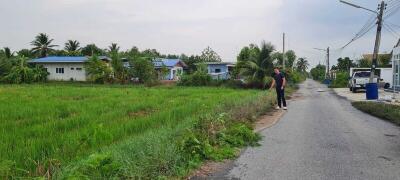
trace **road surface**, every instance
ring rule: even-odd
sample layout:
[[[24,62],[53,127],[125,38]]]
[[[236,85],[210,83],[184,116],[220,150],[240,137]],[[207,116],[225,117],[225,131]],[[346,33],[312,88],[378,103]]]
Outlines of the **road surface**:
[[[304,97],[292,102],[289,106],[289,111],[283,117],[278,124],[261,132],[264,137],[260,147],[248,148],[234,164],[230,171],[216,179],[245,179],[253,180],[263,179],[280,180],[301,179],[307,180],[318,179],[336,179],[340,180],[355,179],[363,180],[370,179],[389,180],[400,179],[400,128],[392,124],[363,113],[353,108],[347,100],[338,97],[325,87],[310,79],[301,85],[299,92]],[[321,88],[326,92],[320,92]]]

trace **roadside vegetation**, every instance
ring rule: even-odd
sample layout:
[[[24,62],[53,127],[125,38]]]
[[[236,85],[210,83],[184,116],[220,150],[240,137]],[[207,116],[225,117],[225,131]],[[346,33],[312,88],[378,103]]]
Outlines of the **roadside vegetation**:
[[[380,118],[387,120],[394,123],[395,124],[400,125],[400,106],[396,105],[388,104],[384,103],[368,102],[353,102],[352,105],[358,109],[362,111],[377,117]]]

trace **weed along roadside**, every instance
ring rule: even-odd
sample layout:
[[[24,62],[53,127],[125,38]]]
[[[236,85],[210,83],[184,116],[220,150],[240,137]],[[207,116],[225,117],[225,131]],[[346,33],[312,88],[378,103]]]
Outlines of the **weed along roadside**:
[[[254,134],[256,139],[252,138],[248,138],[247,142],[240,143],[237,147],[234,144],[235,153],[230,157],[228,156],[222,159],[204,159],[204,162],[200,168],[194,169],[186,179],[207,179],[211,175],[217,174],[223,172],[228,169],[232,166],[232,161],[237,158],[246,147],[253,146],[259,146],[258,141],[264,138],[259,135],[262,131],[271,127],[278,123],[280,118],[285,114],[285,110],[275,110],[276,103],[276,99],[275,92],[268,92],[267,95],[260,100],[259,101],[255,101],[249,104],[250,110],[248,106],[244,107],[235,108],[230,111],[231,117],[231,122],[241,122],[242,125],[245,125],[250,128],[253,133],[250,132],[250,129],[246,129],[246,133],[239,134],[235,139],[242,140],[240,139],[246,140],[240,137],[246,134]],[[291,101],[296,100],[291,97],[295,92],[297,90],[297,86],[293,87],[287,88],[288,100]],[[261,107],[257,109],[251,109],[251,106]]]
[[[369,102],[353,102],[352,105],[358,109],[364,112],[391,122],[395,124],[400,126],[400,106],[398,105],[389,104],[385,103]]]

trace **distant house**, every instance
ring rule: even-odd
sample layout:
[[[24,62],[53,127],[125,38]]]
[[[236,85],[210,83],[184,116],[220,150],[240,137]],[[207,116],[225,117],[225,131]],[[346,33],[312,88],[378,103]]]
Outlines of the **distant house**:
[[[162,73],[164,67],[166,71],[167,69],[167,73],[162,77],[161,76],[161,80],[178,80],[179,78],[183,73],[183,71],[187,66],[182,60],[178,59],[166,59],[158,58],[154,60],[153,59],[153,63],[156,71],[160,74]]]
[[[211,75],[213,79],[220,80],[226,80],[231,78],[231,71],[232,73],[234,66],[235,68],[235,64],[230,62],[208,62],[210,63],[205,63],[207,66],[207,71],[209,75]]]
[[[155,69],[158,75],[160,80],[178,80],[181,75],[182,75],[184,70],[187,66],[182,60],[178,59],[169,59],[157,58],[152,61]],[[133,66],[129,63],[129,59],[125,58],[121,59],[123,60],[124,67],[129,68],[133,68]],[[162,72],[165,70],[167,72]]]
[[[33,63],[35,64],[42,65],[47,71],[49,73],[48,80],[63,81],[71,81],[69,80],[78,81],[87,81],[87,74],[85,70],[84,65],[89,59],[89,57],[80,56],[76,57],[58,56],[50,56],[48,57],[40,58],[29,61],[29,63]],[[100,56],[99,59],[107,62],[108,63],[112,60],[105,56]]]

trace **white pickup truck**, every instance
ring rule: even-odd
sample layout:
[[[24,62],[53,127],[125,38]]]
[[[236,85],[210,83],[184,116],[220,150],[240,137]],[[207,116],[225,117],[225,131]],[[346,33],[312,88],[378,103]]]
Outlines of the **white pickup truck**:
[[[351,92],[356,93],[358,89],[364,89],[366,88],[366,84],[369,83],[371,73],[368,71],[357,71],[359,72],[354,72],[352,76],[351,75],[348,85]],[[378,81],[378,77],[375,77],[373,80],[374,83],[377,83]]]

